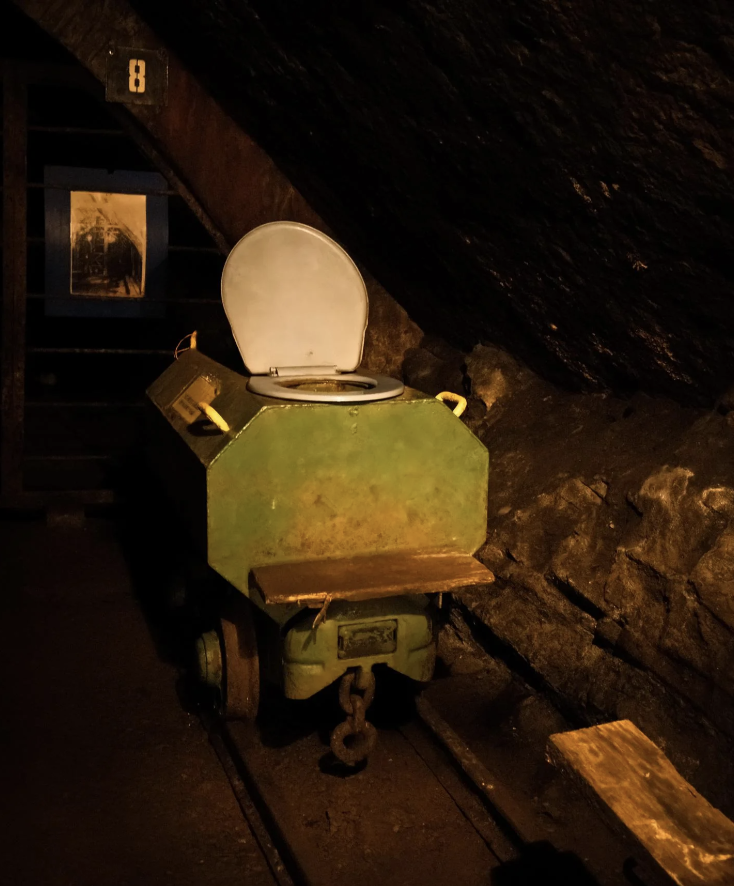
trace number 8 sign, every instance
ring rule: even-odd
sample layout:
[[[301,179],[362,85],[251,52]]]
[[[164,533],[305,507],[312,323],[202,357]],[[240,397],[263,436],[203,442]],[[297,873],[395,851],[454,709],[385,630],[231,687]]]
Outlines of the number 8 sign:
[[[167,103],[168,79],[168,62],[167,53],[163,50],[153,50],[130,47],[118,47],[112,46],[108,48],[107,63],[106,101],[136,104],[163,105]]]
[[[145,75],[146,65],[144,60],[131,58],[129,61],[129,91],[135,93],[145,93]]]

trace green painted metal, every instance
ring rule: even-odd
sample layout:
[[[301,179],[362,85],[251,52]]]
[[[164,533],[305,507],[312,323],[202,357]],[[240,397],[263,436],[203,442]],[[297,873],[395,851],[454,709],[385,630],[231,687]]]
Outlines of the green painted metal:
[[[200,537],[204,535],[209,564],[244,594],[249,594],[249,574],[253,566],[404,551],[454,551],[472,554],[485,540],[488,455],[486,448],[443,403],[409,388],[398,398],[356,406],[283,401],[251,395],[246,389],[246,380],[195,351],[188,351],[149,388],[148,395],[179,439],[173,447],[169,431],[160,442],[158,468]],[[215,379],[221,391],[211,404],[229,423],[231,431],[224,435],[202,420],[188,424],[171,406],[192,382],[204,374]],[[181,443],[190,453],[187,466],[181,456]],[[205,512],[206,526],[199,525]]]
[[[417,681],[431,680],[435,662],[435,644],[428,600],[423,594],[409,597],[398,597],[352,603],[335,600],[329,607],[328,617],[316,630],[312,630],[312,618],[304,619],[288,631],[282,643],[283,689],[288,698],[307,698],[337,679],[350,667],[362,666],[369,670],[377,664],[383,664]],[[340,626],[354,625],[365,626],[375,623],[383,623],[387,618],[397,621],[397,645],[394,652],[344,659],[338,658],[338,638]]]
[[[420,682],[431,678],[436,655],[428,597],[420,594],[359,602],[332,601],[326,619],[313,630],[314,611],[305,614],[298,605],[265,606],[259,593],[250,591],[250,569],[270,564],[404,552],[475,552],[486,537],[488,454],[484,446],[442,402],[409,388],[398,398],[357,405],[292,402],[256,396],[247,391],[247,378],[231,371],[197,351],[187,351],[147,391],[154,406],[149,453],[152,464],[211,567],[262,608],[280,626],[278,643],[284,693],[290,698],[306,698],[341,676],[350,667],[384,664]],[[388,618],[397,621],[396,649],[353,658],[339,657],[339,626],[365,627]],[[201,391],[203,377],[218,392],[210,403],[231,428],[224,434],[202,417],[187,421],[179,404],[192,383]],[[202,644],[200,666],[207,682],[216,678],[213,650]]]

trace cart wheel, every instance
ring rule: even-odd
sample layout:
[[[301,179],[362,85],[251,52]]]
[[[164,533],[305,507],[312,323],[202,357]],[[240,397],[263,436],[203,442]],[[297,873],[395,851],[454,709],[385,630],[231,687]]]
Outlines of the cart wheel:
[[[221,621],[222,648],[224,655],[222,703],[222,715],[227,719],[254,720],[257,714],[259,702],[260,678],[257,642],[250,602],[245,597],[234,601]]]

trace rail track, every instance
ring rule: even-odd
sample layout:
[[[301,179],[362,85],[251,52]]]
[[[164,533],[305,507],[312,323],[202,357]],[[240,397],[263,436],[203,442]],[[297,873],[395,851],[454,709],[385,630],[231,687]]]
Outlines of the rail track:
[[[558,883],[571,886],[658,886],[651,871],[642,871],[622,845],[585,811],[571,808],[565,830],[584,820],[587,833],[577,835],[578,852],[568,850],[568,838],[517,788],[512,772],[491,770],[423,695],[406,708],[404,698],[374,711],[381,737],[368,766],[351,769],[336,761],[329,750],[329,712],[335,710],[330,699],[298,704],[273,700],[265,705],[257,725],[235,722],[224,723],[203,712],[202,719],[245,816],[278,886],[318,886],[392,884],[450,886]]]

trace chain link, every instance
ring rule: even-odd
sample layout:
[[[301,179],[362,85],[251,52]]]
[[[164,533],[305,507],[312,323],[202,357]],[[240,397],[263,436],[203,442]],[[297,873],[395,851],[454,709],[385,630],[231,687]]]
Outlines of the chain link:
[[[339,689],[339,704],[347,715],[345,721],[337,726],[331,736],[330,746],[333,753],[342,762],[353,765],[365,759],[374,749],[377,738],[377,729],[365,719],[365,715],[374,697],[375,687],[375,678],[371,670],[360,668],[356,671],[350,671],[344,674]],[[351,735],[355,739],[347,746],[346,739]]]
[[[366,710],[363,698],[357,695],[352,695],[352,701],[353,713],[352,718],[354,730],[356,734],[363,733],[365,726],[365,714]]]
[[[375,678],[373,672],[361,668],[357,671],[349,671],[343,676],[339,689],[339,704],[348,717],[354,714],[352,701],[355,697],[363,699],[365,711],[370,706],[374,698],[375,686]],[[362,692],[362,697],[353,691],[353,687]]]

